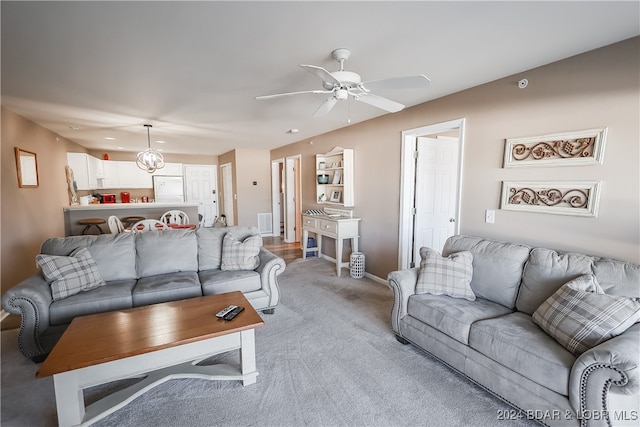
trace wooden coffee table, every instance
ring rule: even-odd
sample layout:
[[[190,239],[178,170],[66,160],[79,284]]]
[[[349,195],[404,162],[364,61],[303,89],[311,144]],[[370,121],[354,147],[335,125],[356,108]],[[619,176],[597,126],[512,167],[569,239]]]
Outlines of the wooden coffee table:
[[[241,292],[232,292],[79,317],[74,319],[36,374],[38,378],[53,375],[59,426],[90,424],[121,408],[143,393],[168,380],[176,378],[200,378],[212,380],[238,380],[247,385],[256,383],[255,329],[265,324]],[[147,376],[128,388],[109,395],[85,408],[83,389],[122,379]],[[236,365],[221,364],[205,366],[194,365],[212,355],[240,349],[240,363]],[[214,314],[231,304],[245,307],[244,311],[231,321],[219,320]]]

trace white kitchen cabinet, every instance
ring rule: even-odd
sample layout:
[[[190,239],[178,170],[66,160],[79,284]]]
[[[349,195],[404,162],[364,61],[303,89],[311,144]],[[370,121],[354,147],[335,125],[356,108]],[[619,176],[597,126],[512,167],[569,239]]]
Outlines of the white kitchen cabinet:
[[[74,177],[76,184],[78,190],[94,190],[102,187],[101,181],[104,175],[102,161],[85,153],[67,153],[67,161],[74,173]]]
[[[152,175],[138,168],[135,162],[129,161],[115,161],[109,160],[103,162],[104,171],[103,188],[110,189],[125,189],[152,188]]]
[[[183,176],[183,163],[165,163],[165,166],[161,169],[156,170],[152,175],[167,176]]]

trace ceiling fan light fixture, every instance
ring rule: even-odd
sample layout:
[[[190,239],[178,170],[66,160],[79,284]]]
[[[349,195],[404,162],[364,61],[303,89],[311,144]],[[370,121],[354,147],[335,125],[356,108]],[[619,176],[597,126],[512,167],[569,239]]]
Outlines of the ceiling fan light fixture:
[[[159,169],[163,168],[165,165],[163,157],[161,153],[151,147],[150,142],[150,128],[153,125],[147,124],[143,125],[147,128],[148,140],[148,148],[142,152],[138,153],[136,163],[139,168],[149,173],[152,173]]]

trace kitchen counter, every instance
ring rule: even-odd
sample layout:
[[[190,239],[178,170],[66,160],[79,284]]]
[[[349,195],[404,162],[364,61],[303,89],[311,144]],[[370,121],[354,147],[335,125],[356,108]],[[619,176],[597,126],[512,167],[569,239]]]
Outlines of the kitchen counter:
[[[175,209],[184,211],[189,217],[189,222],[193,224],[198,224],[198,203],[181,202],[169,203],[122,203],[100,204],[76,205],[64,207],[65,235],[68,236],[81,234],[84,226],[77,224],[79,220],[87,218],[103,218],[106,222],[110,216],[114,215],[121,219],[127,216],[142,216],[148,219],[159,219],[164,212]],[[100,226],[105,234],[109,232],[108,222]]]

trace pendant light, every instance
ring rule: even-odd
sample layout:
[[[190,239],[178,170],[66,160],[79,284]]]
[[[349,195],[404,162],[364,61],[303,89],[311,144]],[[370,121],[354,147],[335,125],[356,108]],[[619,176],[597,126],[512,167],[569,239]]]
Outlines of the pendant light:
[[[144,125],[147,129],[148,139],[148,148],[137,155],[137,159],[136,163],[139,168],[149,173],[152,173],[159,169],[163,168],[165,165],[163,157],[161,153],[154,149],[150,145],[150,130],[151,124],[146,124]]]

